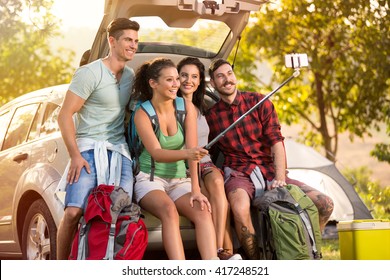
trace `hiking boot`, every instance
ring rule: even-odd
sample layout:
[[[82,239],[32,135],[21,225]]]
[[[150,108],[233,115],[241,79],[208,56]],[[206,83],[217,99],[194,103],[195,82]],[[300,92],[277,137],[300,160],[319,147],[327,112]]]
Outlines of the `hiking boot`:
[[[240,242],[248,259],[253,260],[259,260],[260,258],[260,251],[259,249],[256,235],[247,232],[243,232],[241,236],[241,238]]]
[[[233,254],[229,253],[229,251],[225,249],[218,251],[218,256],[220,260],[242,260],[242,259],[241,255],[237,254]]]

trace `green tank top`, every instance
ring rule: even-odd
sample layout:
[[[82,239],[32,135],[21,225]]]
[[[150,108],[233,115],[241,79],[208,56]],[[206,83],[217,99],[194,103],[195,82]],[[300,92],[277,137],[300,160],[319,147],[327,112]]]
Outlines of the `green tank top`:
[[[166,178],[186,178],[186,168],[184,159],[179,161],[166,163],[160,162],[155,162],[155,170],[154,175],[159,177]],[[159,130],[157,137],[160,143],[162,149],[173,150],[180,150],[185,145],[183,130],[179,122],[177,122],[178,127],[178,131],[175,135],[171,136],[165,136]],[[150,174],[151,170],[151,157],[148,151],[144,148],[141,154],[139,159],[140,163],[140,170],[145,173]]]

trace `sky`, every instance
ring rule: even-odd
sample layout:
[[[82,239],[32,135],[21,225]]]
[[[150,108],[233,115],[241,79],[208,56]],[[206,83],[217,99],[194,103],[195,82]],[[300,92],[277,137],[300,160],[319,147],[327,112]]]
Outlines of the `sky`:
[[[105,0],[55,0],[51,11],[55,16],[61,20],[60,30],[62,31],[61,37],[56,37],[53,41],[53,47],[56,48],[63,47],[75,51],[75,55],[73,63],[74,68],[78,67],[81,56],[85,51],[91,47],[94,37],[103,17]]]
[[[104,4],[105,0],[55,0],[52,11],[54,15],[61,19],[63,24],[62,28],[67,29],[71,27],[90,27],[94,28],[98,27],[103,16],[104,8]]]

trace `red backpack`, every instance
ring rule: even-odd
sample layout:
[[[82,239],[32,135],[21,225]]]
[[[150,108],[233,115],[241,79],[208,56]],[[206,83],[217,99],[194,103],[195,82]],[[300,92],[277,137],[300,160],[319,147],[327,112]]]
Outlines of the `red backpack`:
[[[74,260],[79,259],[100,260],[98,259],[133,260],[141,260],[147,247],[148,239],[147,229],[141,217],[141,209],[137,204],[131,203],[130,198],[126,192],[121,188],[116,188],[111,185],[98,185],[89,195],[84,214],[80,221],[80,225],[73,242],[69,259]]]

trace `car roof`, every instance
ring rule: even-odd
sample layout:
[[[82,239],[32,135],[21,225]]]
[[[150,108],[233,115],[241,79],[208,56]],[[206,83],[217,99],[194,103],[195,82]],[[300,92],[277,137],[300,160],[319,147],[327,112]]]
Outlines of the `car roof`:
[[[217,58],[227,58],[232,50],[249,20],[250,12],[259,10],[263,0],[246,0],[238,1],[234,0],[214,1],[192,0],[131,0],[106,0],[103,17],[92,46],[82,59],[84,64],[106,56],[109,51],[106,36],[106,27],[114,18],[124,17],[136,20],[140,23],[140,42],[137,54],[132,61],[128,62],[129,66],[136,70],[143,62],[158,56],[163,56],[171,59],[176,63],[186,56],[199,57],[207,69],[212,59]],[[201,40],[203,44],[198,46],[194,46],[196,40],[188,40],[187,44],[183,42],[164,41],[164,37],[169,38],[168,32],[173,31],[185,32],[191,28],[198,28],[197,23],[203,21],[209,22],[213,26],[220,24],[226,27],[221,36],[222,30],[218,29],[218,32],[209,32],[207,39]],[[154,31],[160,30],[164,24],[164,33],[159,36],[157,41],[149,36]],[[158,16],[162,21],[155,23],[151,20]],[[215,44],[215,48],[210,51],[211,44]],[[212,40],[219,35],[218,42]],[[212,42],[205,47],[207,42]]]
[[[68,90],[69,84],[61,84],[63,85],[58,85],[41,89],[31,92],[30,92],[18,97],[7,103],[4,106],[0,107],[0,113],[7,110],[11,108],[17,104],[30,103],[46,101],[54,103],[58,105],[61,104],[67,90]]]

